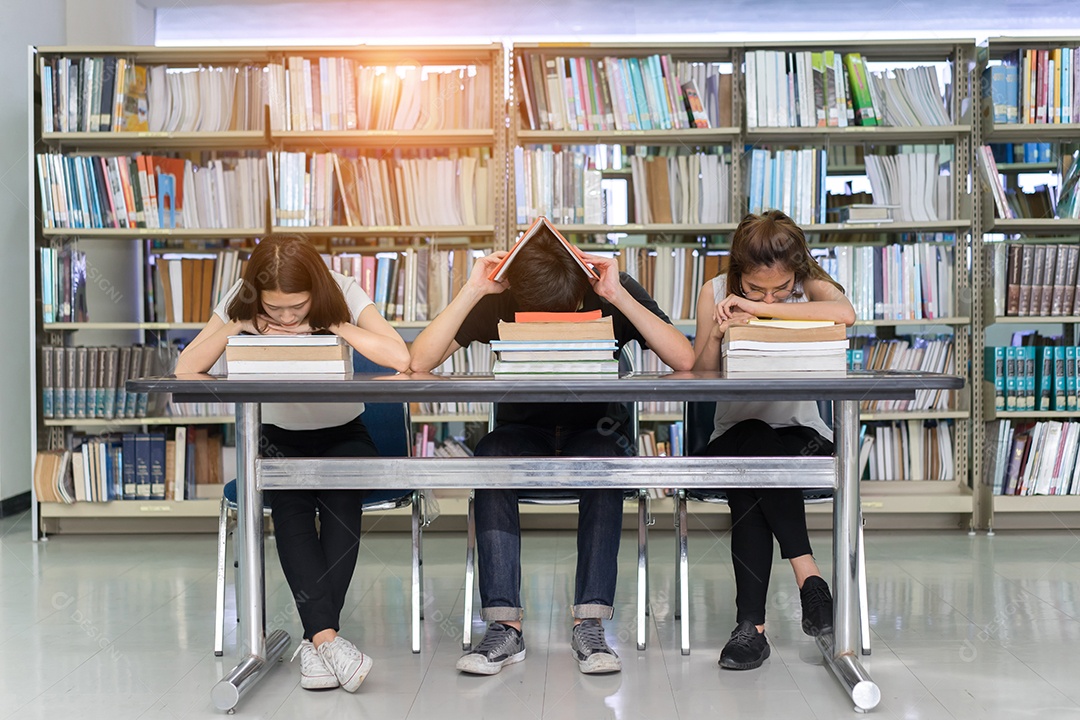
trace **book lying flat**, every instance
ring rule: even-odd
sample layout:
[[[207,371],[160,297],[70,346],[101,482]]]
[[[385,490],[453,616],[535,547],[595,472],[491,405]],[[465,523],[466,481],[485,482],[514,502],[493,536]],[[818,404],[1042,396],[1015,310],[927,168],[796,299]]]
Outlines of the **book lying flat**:
[[[801,353],[794,353],[786,355],[754,356],[726,355],[722,357],[722,364],[726,373],[730,375],[751,372],[766,375],[787,375],[792,373],[819,372],[836,372],[842,374],[846,372],[846,352],[842,351],[833,355],[812,355]]]
[[[541,351],[556,350],[560,351],[603,350],[613,353],[618,349],[614,339],[608,340],[545,340],[493,340],[490,344],[494,351]]]
[[[228,376],[243,374],[276,374],[280,375],[309,374],[320,374],[331,373],[342,374],[351,372],[352,366],[351,360],[304,360],[300,361],[286,360],[277,361],[273,360],[243,360],[237,361],[227,360]]]
[[[580,362],[515,362],[495,361],[492,372],[497,375],[504,374],[545,374],[560,375],[573,374],[580,375],[584,374],[593,375],[599,374],[617,376],[619,371],[618,361],[613,359],[602,361]]]
[[[247,346],[262,347],[267,346],[306,347],[333,346],[347,343],[339,336],[331,334],[325,335],[261,335],[245,334],[228,336],[228,346]]]
[[[298,336],[272,335],[242,335],[230,336],[225,351],[227,371],[230,376],[242,374],[283,375],[338,373],[350,373],[352,369],[352,347],[342,338],[335,335],[302,335]]]
[[[728,352],[734,352],[743,351],[766,354],[795,352],[800,354],[810,352],[819,353],[823,352],[846,351],[849,345],[849,340],[818,341],[810,343],[800,342],[773,342],[750,340],[736,340],[727,342],[724,346]]]
[[[613,356],[613,350],[542,350],[534,351],[500,350],[498,354],[500,360],[504,362],[568,361],[579,361],[610,360]]]
[[[563,236],[546,217],[540,215],[520,237],[509,252],[489,275],[489,279],[497,282],[503,280],[509,267],[524,246],[543,229],[547,229],[560,243],[573,258],[584,273],[591,278],[599,279],[599,274],[586,263],[583,253]]]
[[[498,326],[499,340],[515,340],[546,341],[554,339],[565,340],[614,340],[612,318],[608,316],[600,319],[581,322],[545,322],[511,323],[501,321]]]
[[[847,341],[846,325],[835,323],[798,327],[788,327],[778,324],[760,324],[754,321],[749,321],[753,324],[731,326],[725,334],[723,342],[727,344],[738,341],[752,341],[774,343],[812,343],[832,341]],[[794,321],[780,321],[787,324]]]
[[[592,311],[576,312],[515,312],[515,322],[582,322],[601,319],[603,317],[600,308]]]

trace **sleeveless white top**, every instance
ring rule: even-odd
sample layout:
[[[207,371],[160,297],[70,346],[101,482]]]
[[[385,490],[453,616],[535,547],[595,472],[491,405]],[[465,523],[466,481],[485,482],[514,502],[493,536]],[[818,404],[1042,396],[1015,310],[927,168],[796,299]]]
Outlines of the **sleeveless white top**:
[[[710,438],[710,442],[718,437],[739,422],[750,419],[762,420],[774,428],[797,426],[807,427],[816,431],[827,440],[832,441],[833,437],[832,429],[821,419],[816,403],[812,401],[766,401],[762,402],[717,402],[714,423],[714,430]],[[719,275],[712,280],[714,302],[719,303],[728,295],[726,287],[726,275]],[[795,286],[795,291],[785,302],[807,302],[801,283]]]

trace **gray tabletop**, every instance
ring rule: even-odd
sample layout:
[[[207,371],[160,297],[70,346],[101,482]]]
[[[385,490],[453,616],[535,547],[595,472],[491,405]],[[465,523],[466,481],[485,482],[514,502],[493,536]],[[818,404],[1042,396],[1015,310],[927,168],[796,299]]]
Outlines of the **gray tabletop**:
[[[550,376],[513,377],[484,374],[358,374],[345,378],[243,376],[229,378],[198,374],[144,378],[126,381],[127,392],[172,393],[176,401],[185,402],[488,402],[728,401],[795,400],[855,400],[912,399],[918,390],[952,390],[964,387],[963,377],[932,373],[894,372],[852,372],[844,376],[820,376],[813,374],[764,377],[727,377],[717,372],[681,372],[677,373],[630,373],[618,378]]]

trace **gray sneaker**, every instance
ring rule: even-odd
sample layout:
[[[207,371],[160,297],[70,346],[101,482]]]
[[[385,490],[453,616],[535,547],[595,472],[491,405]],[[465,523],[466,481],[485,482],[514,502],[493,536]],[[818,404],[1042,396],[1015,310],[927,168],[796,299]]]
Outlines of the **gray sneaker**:
[[[571,648],[573,655],[578,662],[580,671],[586,674],[612,673],[621,671],[621,662],[617,655],[607,644],[603,628],[599,621],[595,619],[585,619],[573,628]]]
[[[471,652],[458,659],[456,669],[463,672],[482,675],[493,675],[499,672],[504,665],[516,663],[525,659],[526,651],[523,636],[519,630],[499,622],[491,622],[482,640]]]

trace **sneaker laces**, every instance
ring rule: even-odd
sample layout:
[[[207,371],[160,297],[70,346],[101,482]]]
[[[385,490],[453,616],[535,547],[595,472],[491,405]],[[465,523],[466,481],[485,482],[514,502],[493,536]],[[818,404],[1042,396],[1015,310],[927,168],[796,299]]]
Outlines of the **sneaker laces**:
[[[575,631],[580,636],[583,647],[595,652],[604,652],[613,654],[610,648],[607,644],[606,639],[602,625],[596,622],[583,621],[576,626]]]
[[[362,652],[352,643],[339,636],[333,640],[324,644],[339,658],[343,658],[349,660],[362,660],[364,656]]]
[[[476,647],[472,652],[477,654],[486,655],[491,651],[499,648],[506,640],[508,633],[512,632],[514,628],[499,622],[492,622],[480,643]]]
[[[303,640],[297,647],[289,661],[291,662],[295,661],[297,657],[300,653],[302,649],[303,645]]]
[[[806,609],[812,612],[824,610],[832,601],[828,588],[816,583],[812,587],[803,589],[803,603]]]
[[[741,648],[751,649],[759,634],[753,623],[745,622],[741,622],[733,632],[727,645],[734,645]]]

